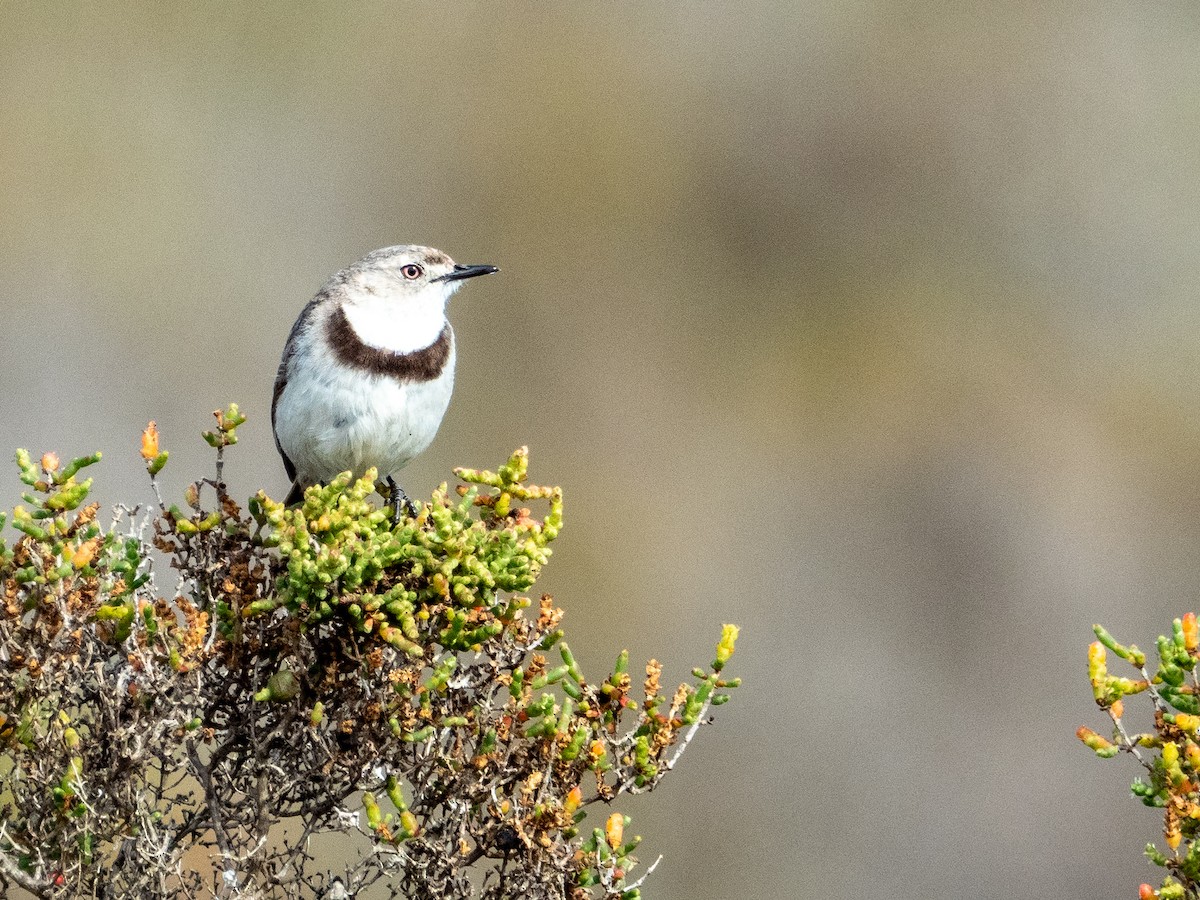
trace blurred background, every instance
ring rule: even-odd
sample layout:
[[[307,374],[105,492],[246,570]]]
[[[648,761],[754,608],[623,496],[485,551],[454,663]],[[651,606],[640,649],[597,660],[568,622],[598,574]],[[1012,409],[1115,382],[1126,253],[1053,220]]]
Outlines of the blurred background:
[[[200,435],[215,408],[236,400],[251,418],[225,472],[236,495],[287,490],[268,424],[271,386],[283,342],[299,309],[331,273],[377,246],[418,241],[504,273],[469,285],[451,303],[460,349],[457,393],[436,443],[402,478],[413,496],[425,495],[457,465],[494,466],[527,442],[535,479],[565,486],[568,521],[545,577],[587,670],[608,666],[619,650],[662,660],[671,683],[711,658],[722,621],[743,626],[732,671],[746,683],[655,794],[625,803],[648,863],[665,854],[645,893],[656,898],[1131,897],[1158,874],[1140,854],[1162,823],[1127,794],[1133,762],[1096,760],[1072,735],[1080,723],[1105,731],[1085,678],[1092,621],[1146,647],[1195,601],[1200,578],[1200,150],[1200,11],[1192,4],[919,3],[846,0],[724,4],[328,4],[295,1],[257,4],[4,5],[0,34],[0,448],[104,453],[97,494],[105,502],[150,500],[137,438],[152,417],[173,457],[162,478],[171,494],[212,469]],[[15,468],[0,489],[1,507],[20,502]]]

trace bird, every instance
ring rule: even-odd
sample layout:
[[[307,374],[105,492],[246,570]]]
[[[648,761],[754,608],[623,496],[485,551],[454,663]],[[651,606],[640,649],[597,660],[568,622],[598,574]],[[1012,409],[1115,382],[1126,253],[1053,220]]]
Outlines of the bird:
[[[393,524],[399,520],[402,501],[412,515],[416,509],[396,482],[393,474],[430,445],[451,401],[456,355],[454,332],[446,316],[447,301],[467,279],[499,272],[495,265],[459,265],[440,250],[418,245],[398,245],[375,250],[333,275],[300,312],[287,338],[274,385],[271,416],[274,435],[291,487],[285,505],[299,503],[307,486],[326,482],[347,469],[359,476],[372,466],[389,489]]]

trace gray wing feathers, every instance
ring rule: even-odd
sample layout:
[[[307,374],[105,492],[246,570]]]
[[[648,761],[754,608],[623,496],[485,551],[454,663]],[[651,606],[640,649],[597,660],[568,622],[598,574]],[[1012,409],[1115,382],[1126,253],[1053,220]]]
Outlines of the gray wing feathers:
[[[314,297],[304,308],[293,325],[285,346],[274,385],[271,412],[272,429],[275,434],[276,413],[279,401],[287,385],[290,365],[296,350],[297,339],[309,327],[316,305],[326,296],[323,292]],[[275,440],[278,451],[282,458],[287,476],[293,483],[292,490],[285,502],[291,504],[299,499],[301,490],[295,483],[296,468],[280,444],[276,433]]]

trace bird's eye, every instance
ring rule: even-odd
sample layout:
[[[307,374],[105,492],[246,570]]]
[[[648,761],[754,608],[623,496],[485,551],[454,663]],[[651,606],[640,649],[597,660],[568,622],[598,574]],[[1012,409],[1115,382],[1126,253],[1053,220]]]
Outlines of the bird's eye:
[[[415,264],[407,264],[400,270],[404,278],[410,280],[414,280],[420,277],[424,272],[423,268],[419,265]]]

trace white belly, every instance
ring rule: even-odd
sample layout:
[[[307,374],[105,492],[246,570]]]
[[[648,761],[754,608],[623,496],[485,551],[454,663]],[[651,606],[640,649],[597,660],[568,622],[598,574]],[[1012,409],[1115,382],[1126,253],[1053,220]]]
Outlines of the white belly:
[[[375,466],[381,479],[395,472],[430,445],[448,406],[453,387],[454,350],[452,346],[444,373],[432,381],[402,382],[390,377],[362,373],[330,361],[316,365],[293,365],[276,409],[275,424],[279,443],[296,468],[297,478],[302,484],[327,481],[347,469],[360,476],[368,467]]]

